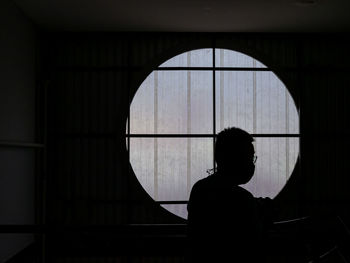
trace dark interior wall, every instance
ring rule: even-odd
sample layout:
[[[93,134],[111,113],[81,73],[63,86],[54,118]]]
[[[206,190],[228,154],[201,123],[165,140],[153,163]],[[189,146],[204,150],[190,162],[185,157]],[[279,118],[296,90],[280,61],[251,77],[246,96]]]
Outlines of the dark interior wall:
[[[309,202],[307,210],[313,208],[321,213],[334,211],[345,216],[349,216],[348,204],[350,195],[348,188],[350,182],[348,175],[349,171],[348,167],[349,157],[350,110],[349,101],[350,97],[349,88],[349,69],[348,62],[350,57],[349,42],[345,37],[331,34],[325,37],[321,36],[310,39],[304,43],[302,57],[304,66],[310,68],[302,74],[302,116],[304,135],[302,158],[303,162],[303,178],[305,186],[305,195]]]
[[[128,102],[132,92],[130,87],[136,87],[142,79],[144,67],[164,51],[171,47],[175,47],[181,40],[184,45],[185,41],[171,37],[161,38],[126,37],[113,34],[106,36],[99,34],[91,36],[80,34],[70,34],[60,37],[50,34],[44,41],[47,49],[44,55],[46,59],[43,63],[46,73],[42,74],[49,77],[48,100],[48,147],[50,182],[49,217],[53,223],[110,224],[184,222],[173,217],[153,203],[130,173],[127,157],[125,133]]]
[[[196,47],[211,47],[214,39],[217,46],[235,49],[256,57],[275,70],[289,88],[299,107],[301,124],[301,156],[300,161],[291,179],[278,198],[284,204],[280,215],[281,219],[331,211],[347,215],[346,203],[349,199],[347,168],[349,126],[348,121],[349,106],[347,102],[350,96],[347,85],[349,78],[349,69],[347,65],[350,55],[348,48],[349,42],[344,34],[209,34],[116,33],[112,34],[94,33],[50,33],[42,36],[42,75],[49,81],[48,94],[48,133],[49,183],[48,218],[51,223],[86,224],[155,223],[185,222],[167,213],[152,201],[138,184],[129,167],[126,148],[125,133],[128,104],[134,92],[151,68],[172,55]]]
[[[32,25],[14,5],[12,1],[6,0],[0,2],[0,97],[0,142],[35,142],[35,136],[35,31]],[[35,152],[31,149],[19,147],[12,147],[0,145],[0,224],[33,224],[35,219],[34,205],[35,185],[34,171],[35,167]],[[14,254],[33,241],[32,235],[8,234],[0,234],[0,262]]]

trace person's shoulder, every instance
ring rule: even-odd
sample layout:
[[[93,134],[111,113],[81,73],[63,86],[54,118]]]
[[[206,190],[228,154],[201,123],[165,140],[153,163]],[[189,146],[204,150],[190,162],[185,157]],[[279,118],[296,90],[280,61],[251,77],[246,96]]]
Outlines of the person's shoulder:
[[[193,207],[201,207],[202,203],[203,205],[203,199],[204,201],[207,197],[209,187],[211,179],[209,175],[208,177],[206,177],[197,181],[193,186],[191,190],[191,191],[188,204],[187,207],[187,209],[189,213],[189,215],[192,210],[193,212]]]
[[[236,186],[234,189],[234,190],[238,195],[243,196],[247,198],[254,199],[254,197],[252,193],[240,186]]]
[[[213,190],[214,182],[215,181],[213,177],[213,175],[210,175],[206,177],[197,181],[193,186],[191,190],[191,194],[190,197],[198,196],[202,196],[202,197],[206,195]]]
[[[215,180],[214,175],[210,175],[206,177],[197,181],[193,186],[193,189],[196,189],[209,188],[213,186]]]

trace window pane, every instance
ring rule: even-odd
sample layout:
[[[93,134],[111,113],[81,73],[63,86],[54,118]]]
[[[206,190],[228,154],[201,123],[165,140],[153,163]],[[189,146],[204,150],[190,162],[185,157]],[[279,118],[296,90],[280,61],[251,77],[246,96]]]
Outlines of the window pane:
[[[212,49],[197,49],[199,50],[195,50],[183,53],[172,58],[168,60],[159,66],[160,67],[211,67],[213,66],[212,53]]]
[[[262,63],[255,59],[242,53],[236,51],[225,49],[215,49],[215,66],[218,67],[243,67],[254,68],[252,67],[259,68],[266,68],[266,66],[262,64]]]
[[[149,134],[168,134],[212,133],[213,127],[212,121],[213,117],[212,80],[212,73],[205,71],[154,71],[142,84],[136,94],[132,102],[130,110],[130,133]]]
[[[131,138],[131,163],[138,179],[144,188],[152,198],[158,201],[167,201],[188,200],[190,191],[195,182],[207,176],[206,170],[213,167],[213,139],[203,138]],[[250,191],[255,197],[267,197],[274,198],[284,186],[289,178],[294,168],[298,157],[299,149],[299,138],[255,138],[255,145],[256,153],[258,157],[255,174],[251,181],[243,187]],[[187,215],[186,206],[181,204],[174,205],[161,205],[170,211],[186,219]]]
[[[255,196],[258,197],[267,197],[274,198],[283,188],[290,176],[295,166],[299,152],[299,138],[255,138],[255,150],[258,157],[256,164],[255,176],[252,178],[250,182],[243,186]]]
[[[186,200],[189,198],[189,194],[194,184],[199,180],[204,178],[208,175],[207,170],[209,169],[213,169],[214,163],[213,154],[214,144],[214,140],[211,138],[191,138],[190,142],[191,156],[190,165],[191,163],[190,172],[190,186],[188,189],[188,198],[184,200]]]
[[[253,134],[254,113],[253,102],[253,76],[252,72],[219,71],[221,72],[216,72],[216,131],[218,132],[227,127],[234,126],[239,127]]]
[[[130,138],[130,161],[136,176],[141,184],[151,197],[157,201],[165,201],[188,200],[190,191],[194,183],[200,179],[207,176],[206,170],[213,167],[213,138]]]
[[[158,186],[158,194],[155,199],[162,201],[165,200],[182,200],[187,197],[188,190],[187,183],[188,162],[192,161],[187,154],[187,139],[185,138],[165,139],[157,139],[158,143],[157,147],[158,152],[157,169],[158,174],[153,175],[157,176]]]
[[[191,109],[190,122],[191,127],[188,129],[188,133],[213,133],[213,76],[212,72],[204,71],[191,71],[189,75],[191,79],[190,84],[190,107]]]
[[[213,134],[213,71],[163,71],[159,70],[151,73],[138,89],[130,108],[130,134]],[[299,134],[299,119],[297,110],[293,100],[285,86],[273,72],[267,71],[215,71],[216,133],[230,126],[239,127],[253,134]],[[195,182],[207,176],[206,170],[213,168],[213,138],[130,138],[130,162],[139,181],[150,196],[157,201],[177,201],[188,200],[191,189]],[[256,138],[255,144],[258,157],[255,175],[251,181],[244,186],[257,197],[275,197],[284,186],[293,171],[299,152],[299,138]],[[202,49],[183,53],[163,63],[160,67],[212,67],[212,49]],[[246,67],[267,68],[263,64],[251,57],[232,50],[216,49],[216,67]],[[187,218],[187,210],[184,204],[161,205],[180,217]]]
[[[259,134],[299,134],[299,119],[296,107],[290,94],[284,85],[273,72],[235,72],[221,71],[216,73],[216,121],[217,133],[228,126],[236,126],[246,130],[250,133]]]
[[[155,108],[154,104],[155,100],[154,97],[155,75],[153,71],[144,81],[139,88],[136,93],[132,101],[130,108],[130,133],[140,133],[151,134],[155,133],[154,126],[154,108]]]
[[[155,184],[154,180],[155,166],[155,138],[130,138],[130,162],[134,172],[138,180],[148,194],[153,198],[155,197],[155,190],[154,186]]]
[[[273,72],[256,72],[256,133],[270,133],[293,134],[299,133],[299,118],[295,104],[289,92],[285,86]]]

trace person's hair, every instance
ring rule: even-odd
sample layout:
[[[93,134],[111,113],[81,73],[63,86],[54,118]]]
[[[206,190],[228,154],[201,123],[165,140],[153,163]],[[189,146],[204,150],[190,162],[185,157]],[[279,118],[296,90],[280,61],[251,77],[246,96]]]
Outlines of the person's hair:
[[[218,167],[224,160],[225,156],[229,156],[233,159],[239,159],[242,153],[242,149],[244,149],[254,141],[254,138],[247,132],[239,128],[235,127],[231,127],[225,129],[218,134],[216,139],[215,146],[215,160]]]

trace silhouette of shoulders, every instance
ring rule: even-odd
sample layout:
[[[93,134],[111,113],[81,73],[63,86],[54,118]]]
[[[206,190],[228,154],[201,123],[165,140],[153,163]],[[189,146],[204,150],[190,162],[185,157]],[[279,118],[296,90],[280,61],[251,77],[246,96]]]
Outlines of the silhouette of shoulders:
[[[253,255],[249,255],[251,249],[255,251],[260,238],[259,225],[257,217],[256,201],[251,193],[239,186],[231,186],[223,182],[218,175],[214,174],[200,180],[193,186],[188,206],[188,223],[190,240],[195,258],[192,262],[207,262],[220,259],[223,260],[246,257],[247,259]],[[254,260],[250,259],[247,262]]]
[[[189,224],[205,224],[208,231],[217,223],[216,230],[221,227],[225,227],[227,231],[237,228],[242,228],[242,224],[248,226],[250,224],[254,225],[255,215],[255,199],[251,193],[239,186],[232,186],[226,183],[219,177],[221,175],[213,174],[195,183],[192,189],[188,206],[189,218]]]
[[[250,134],[245,131],[235,127],[231,127],[220,132],[217,137],[215,144],[215,152],[216,172],[197,182],[193,186],[191,192],[188,205],[188,230],[190,243],[192,247],[193,262],[218,262],[222,261],[251,262],[261,261],[261,243],[266,221],[264,218],[267,213],[263,211],[264,209],[261,203],[267,203],[263,199],[255,198],[251,193],[240,186],[249,182],[254,174],[256,157],[253,143],[254,139]]]

